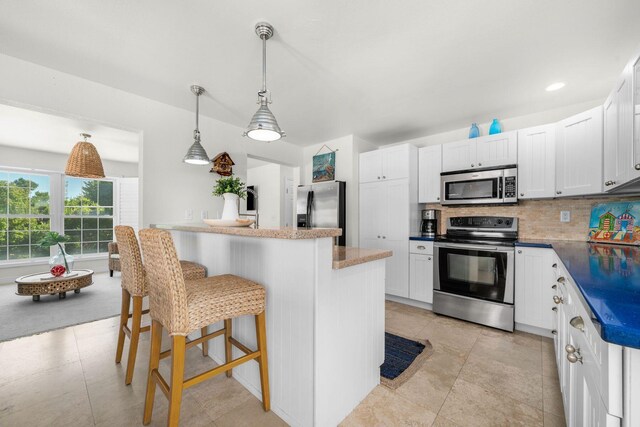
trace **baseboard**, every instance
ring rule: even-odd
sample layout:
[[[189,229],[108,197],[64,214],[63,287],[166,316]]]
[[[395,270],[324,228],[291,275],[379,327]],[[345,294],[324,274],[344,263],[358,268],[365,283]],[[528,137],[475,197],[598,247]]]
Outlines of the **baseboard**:
[[[432,304],[401,297],[396,296],[388,294],[385,295],[386,300],[392,301],[411,306],[428,310],[432,311]]]

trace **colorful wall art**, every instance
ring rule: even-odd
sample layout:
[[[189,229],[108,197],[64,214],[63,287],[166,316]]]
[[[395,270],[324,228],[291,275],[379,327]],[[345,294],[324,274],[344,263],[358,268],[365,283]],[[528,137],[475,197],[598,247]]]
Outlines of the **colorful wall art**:
[[[596,204],[592,208],[589,226],[589,240],[593,242],[602,242],[632,245],[640,245],[640,200],[636,201],[618,202]]]

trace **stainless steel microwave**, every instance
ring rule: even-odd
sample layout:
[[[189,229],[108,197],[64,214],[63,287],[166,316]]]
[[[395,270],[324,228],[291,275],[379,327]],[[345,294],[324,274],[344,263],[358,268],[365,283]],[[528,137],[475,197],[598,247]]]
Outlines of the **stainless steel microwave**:
[[[498,168],[479,170],[448,172],[441,173],[441,205],[488,204],[517,204],[517,166],[508,166]]]

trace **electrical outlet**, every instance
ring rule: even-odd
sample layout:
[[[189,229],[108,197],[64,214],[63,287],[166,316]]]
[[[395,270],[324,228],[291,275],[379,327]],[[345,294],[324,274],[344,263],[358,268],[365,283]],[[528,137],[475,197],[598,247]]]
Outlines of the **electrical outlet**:
[[[202,211],[201,212],[201,219],[203,220],[208,218],[208,211],[204,210]]]
[[[560,222],[570,222],[571,214],[570,216],[570,211],[561,211],[560,216]]]
[[[191,209],[187,209],[186,211],[185,209],[184,218],[186,220],[193,220],[193,210]]]

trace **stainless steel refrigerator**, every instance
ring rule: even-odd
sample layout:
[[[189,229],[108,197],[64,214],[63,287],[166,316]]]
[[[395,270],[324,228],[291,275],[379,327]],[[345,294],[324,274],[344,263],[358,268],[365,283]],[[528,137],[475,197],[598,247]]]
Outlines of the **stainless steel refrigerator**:
[[[301,228],[342,228],[342,234],[338,239],[338,245],[342,246],[346,246],[346,183],[342,181],[329,181],[307,185],[298,186],[296,211],[297,215],[297,225]]]

